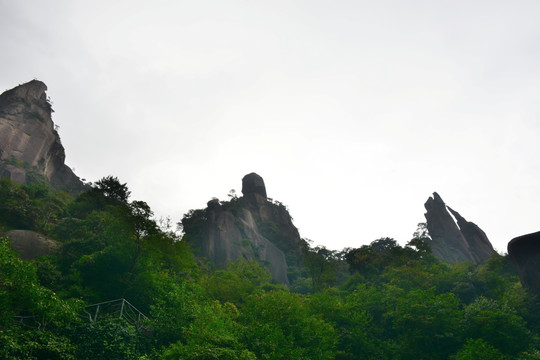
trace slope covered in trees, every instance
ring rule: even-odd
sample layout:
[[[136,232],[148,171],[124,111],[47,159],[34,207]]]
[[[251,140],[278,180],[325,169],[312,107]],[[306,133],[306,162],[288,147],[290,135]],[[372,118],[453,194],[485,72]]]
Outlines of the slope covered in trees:
[[[144,201],[131,201],[128,186],[113,177],[106,177],[94,184],[90,190],[74,198],[65,193],[56,192],[38,182],[22,186],[4,178],[0,183],[0,233],[13,229],[35,230],[62,244],[55,254],[28,262],[20,260],[5,237],[0,242],[0,357],[7,359],[458,359],[539,359],[540,355],[538,303],[521,285],[515,271],[506,257],[496,254],[482,266],[470,263],[444,264],[434,257],[425,242],[426,234],[420,231],[403,247],[390,238],[381,238],[359,248],[336,251],[307,245],[290,287],[274,283],[269,273],[255,262],[241,261],[231,262],[226,269],[216,270],[211,263],[201,261],[183,239],[165,222],[156,221],[149,206]],[[137,325],[106,311],[97,322],[88,321],[96,308],[86,306],[124,297],[149,318]]]

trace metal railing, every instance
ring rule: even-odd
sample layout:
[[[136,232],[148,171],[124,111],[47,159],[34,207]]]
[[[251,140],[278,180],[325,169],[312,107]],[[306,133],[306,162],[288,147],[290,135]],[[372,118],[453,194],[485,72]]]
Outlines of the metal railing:
[[[121,318],[138,330],[142,330],[146,332],[151,331],[149,324],[150,319],[146,316],[124,298],[98,303],[86,306],[82,313],[79,314],[80,317],[94,323],[101,319]],[[13,320],[22,326],[40,329],[42,325],[37,319],[39,318],[34,315],[27,316],[15,316]]]
[[[139,330],[147,326],[149,322],[149,318],[146,316],[124,298],[108,301],[90,305],[85,307],[83,318],[87,318],[92,323],[97,321],[101,318],[109,318],[113,317],[122,318],[130,324],[134,326]]]

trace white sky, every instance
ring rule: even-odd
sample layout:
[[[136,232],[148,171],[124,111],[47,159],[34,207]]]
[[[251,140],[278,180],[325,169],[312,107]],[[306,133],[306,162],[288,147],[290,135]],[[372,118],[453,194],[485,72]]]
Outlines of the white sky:
[[[404,245],[424,217],[424,203],[434,190],[466,219],[482,227],[498,251],[506,251],[506,243],[515,236],[540,230],[540,1],[421,1],[417,0],[337,1],[76,1],[0,0],[0,92],[36,78],[47,84],[67,156],[66,162],[81,177],[93,182],[108,174],[116,176],[132,190],[132,199],[147,201],[158,216],[170,216],[175,223],[190,209],[204,207],[213,196],[225,200],[230,189],[241,190],[241,177],[254,170],[265,179],[268,196],[287,204],[302,236],[333,249],[361,246],[383,236],[393,237]]]

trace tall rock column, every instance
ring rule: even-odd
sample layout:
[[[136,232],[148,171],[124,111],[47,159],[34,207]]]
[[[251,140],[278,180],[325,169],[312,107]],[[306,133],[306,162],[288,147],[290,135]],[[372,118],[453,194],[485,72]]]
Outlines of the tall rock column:
[[[428,230],[431,237],[430,245],[435,256],[443,260],[450,262],[470,261],[476,263],[480,263],[490,258],[495,251],[486,235],[476,224],[467,221],[457,212],[446,206],[441,197],[435,192],[426,202],[424,206],[427,211],[425,215]],[[457,223],[452,216],[456,217]]]
[[[46,95],[47,86],[42,82],[36,79],[7,91],[0,95],[0,176],[8,176],[13,180],[22,183],[26,182],[26,171],[11,164],[10,160],[14,159],[19,162],[26,163],[45,176],[51,183],[65,187],[76,192],[83,189],[83,185],[80,180],[65,163],[65,152],[51,117],[52,109]]]
[[[182,219],[182,223],[187,240],[195,250],[195,253],[210,260],[219,268],[226,268],[229,262],[243,259],[256,261],[262,266],[269,270],[272,277],[277,283],[289,285],[288,268],[290,264],[296,265],[300,260],[303,242],[285,206],[268,200],[264,181],[262,177],[255,173],[250,173],[242,178],[242,197],[234,198],[227,202],[220,202],[217,198],[208,202],[206,209],[193,211]]]

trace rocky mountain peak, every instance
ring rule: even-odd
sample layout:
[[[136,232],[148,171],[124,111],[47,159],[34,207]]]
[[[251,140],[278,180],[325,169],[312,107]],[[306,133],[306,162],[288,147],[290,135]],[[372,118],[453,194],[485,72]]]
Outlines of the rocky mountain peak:
[[[16,99],[24,101],[28,101],[31,103],[37,103],[41,102],[41,105],[46,108],[49,106],[47,102],[46,93],[47,88],[46,84],[41,81],[35,79],[9,90],[2,94],[3,99],[9,98]]]
[[[484,231],[475,224],[468,221],[457,212],[446,205],[438,193],[434,192],[432,197],[428,198],[424,206],[427,211],[425,214],[427,228],[431,237],[430,245],[435,256],[441,259],[449,262],[470,261],[476,263],[480,263],[490,258],[494,251],[492,246]]]
[[[269,201],[266,194],[266,190],[263,178],[255,173],[250,173],[242,178],[242,197],[230,199],[232,201],[220,202],[217,198],[209,201],[206,209],[194,210],[184,216],[182,223],[187,240],[199,255],[211,260],[219,268],[226,268],[229,262],[243,259],[256,261],[264,267],[268,269],[275,281],[282,284],[289,284],[288,269],[291,265],[298,266],[304,243],[299,234],[286,207],[280,203]]]
[[[51,183],[77,193],[84,188],[83,184],[80,180],[65,163],[65,152],[52,119],[52,108],[46,94],[47,86],[39,80],[33,80],[7,91],[0,95],[0,176],[6,176],[17,182],[26,183],[28,179],[28,171],[32,170],[42,175]]]

